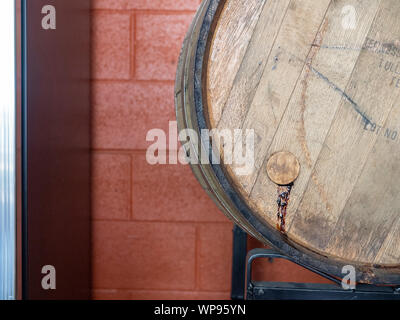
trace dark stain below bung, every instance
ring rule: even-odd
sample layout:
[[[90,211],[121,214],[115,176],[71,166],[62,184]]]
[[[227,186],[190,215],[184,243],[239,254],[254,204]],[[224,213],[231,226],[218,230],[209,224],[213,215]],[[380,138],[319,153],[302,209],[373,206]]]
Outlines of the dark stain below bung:
[[[287,207],[289,203],[290,195],[291,191],[293,187],[293,183],[289,185],[285,186],[278,186],[277,188],[278,196],[277,203],[278,207],[277,218],[278,219],[277,228],[281,233],[285,234],[286,232],[286,223]]]

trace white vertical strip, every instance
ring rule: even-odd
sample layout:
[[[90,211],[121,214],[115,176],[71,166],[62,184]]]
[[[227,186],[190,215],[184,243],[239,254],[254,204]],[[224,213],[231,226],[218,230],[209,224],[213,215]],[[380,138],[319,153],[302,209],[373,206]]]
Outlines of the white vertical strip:
[[[16,196],[16,131],[15,70],[16,55],[15,48],[15,0],[0,0],[0,41],[1,45],[0,56],[0,300],[4,300],[15,299],[16,294]]]

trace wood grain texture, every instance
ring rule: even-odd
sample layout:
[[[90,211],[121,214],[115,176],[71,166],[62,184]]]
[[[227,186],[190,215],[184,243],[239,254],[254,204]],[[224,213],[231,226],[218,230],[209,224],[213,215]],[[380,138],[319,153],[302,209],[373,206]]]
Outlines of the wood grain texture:
[[[208,72],[209,76],[208,91],[208,104],[213,106],[209,114],[211,126],[216,127],[219,122],[228,97],[234,81],[242,62],[262,10],[265,4],[266,0],[233,0],[228,2],[224,8],[213,36],[214,48],[220,48],[212,51],[209,57]],[[228,51],[224,48],[230,48]]]
[[[205,190],[227,216],[250,234],[294,259],[338,278],[342,277],[343,265],[355,265],[358,282],[400,286],[400,195],[399,179],[400,111],[398,105],[400,88],[400,1],[389,0],[204,0],[185,40],[178,69],[175,93],[178,128],[198,131],[212,129],[211,143],[206,139],[188,139],[184,145],[186,152],[201,162],[191,163],[193,172]],[[226,153],[233,145],[223,137],[227,132],[236,138],[238,129],[254,131],[254,170],[239,175],[237,163],[230,163]],[[272,155],[291,153],[300,165],[294,170],[296,178],[292,186],[278,187],[282,182],[279,178],[291,174],[283,165],[275,179],[267,169]],[[212,157],[202,155],[211,149],[219,154],[222,163],[209,163]],[[277,229],[276,219],[280,209],[284,228]],[[286,187],[289,194],[282,195]]]
[[[383,132],[388,128],[395,128],[397,111],[393,110],[400,91],[396,86],[395,74],[380,66],[388,60],[396,65],[398,58],[390,54],[380,53],[372,47],[373,41],[396,47],[400,24],[396,18],[400,9],[400,4],[394,0],[341,0],[333,1],[294,0],[290,1],[266,1],[256,23],[254,19],[245,22],[249,27],[238,27],[240,10],[249,15],[249,8],[233,11],[230,6],[236,1],[228,1],[215,31],[219,38],[212,40],[207,78],[209,114],[214,117],[210,122],[213,129],[253,129],[255,133],[255,171],[248,175],[235,175],[235,165],[225,164],[225,169],[240,193],[255,213],[274,226],[276,211],[276,185],[269,179],[265,166],[271,155],[280,151],[292,152],[299,159],[302,170],[293,187],[287,217],[287,237],[312,250],[350,261],[385,264],[400,258],[400,245],[396,253],[390,248],[398,219],[396,207],[400,204],[395,182],[399,177],[393,173],[398,156],[389,156],[398,145],[391,145],[384,133],[380,135],[368,129],[376,123]],[[246,30],[242,45],[232,46],[231,41],[223,41],[222,33],[229,29],[229,20],[237,30]],[[356,11],[356,24],[351,28],[345,28],[343,11],[346,6],[351,6]],[[229,74],[222,72],[228,54],[233,58]],[[233,34],[234,43],[241,39]]]
[[[355,110],[355,106],[347,99],[343,99],[331,127],[313,171],[313,178],[305,191],[303,200],[290,230],[295,235],[308,241],[311,237],[305,235],[303,226],[320,228],[325,236],[315,240],[315,246],[319,249],[348,259],[368,263],[376,257],[374,238],[364,243],[355,237],[352,243],[355,231],[363,238],[371,236],[370,231],[389,217],[385,213],[385,208],[379,208],[378,212],[381,222],[372,220],[367,210],[363,210],[366,198],[373,202],[380,195],[374,192],[375,184],[386,193],[389,180],[380,179],[363,185],[361,194],[355,198],[351,193],[364,168],[367,161],[372,157],[371,152],[378,136],[363,129],[368,125]],[[387,119],[399,96],[399,91],[389,85],[393,77],[379,68],[380,55],[364,49],[360,56],[346,91],[348,96],[357,103],[359,109],[374,123],[385,124]],[[395,38],[399,34],[400,22],[395,18],[395,14],[399,14],[400,7],[396,1],[390,0],[384,0],[381,4],[368,37],[384,43],[386,39]],[[346,228],[342,229],[344,224],[335,228],[340,217],[343,221],[343,208],[349,200],[353,205],[352,214],[358,216],[355,220],[347,219]],[[329,199],[319,207],[315,205],[320,198],[316,194],[319,185],[323,187]],[[386,234],[384,228],[376,231],[373,236],[377,239],[384,238]],[[337,241],[337,237],[341,234],[346,235],[346,240]],[[394,202],[390,203],[391,210],[395,209]],[[350,227],[356,220],[356,228]],[[353,204],[359,203],[356,209]],[[371,167],[372,173],[376,170]]]

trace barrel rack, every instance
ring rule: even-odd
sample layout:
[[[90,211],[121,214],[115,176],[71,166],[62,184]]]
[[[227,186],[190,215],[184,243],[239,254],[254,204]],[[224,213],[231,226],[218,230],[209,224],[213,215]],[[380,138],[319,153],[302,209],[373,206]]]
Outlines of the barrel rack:
[[[341,285],[341,281],[335,278],[321,272],[309,266],[304,265],[288,257],[270,249],[255,249],[247,252],[247,234],[236,225],[233,230],[233,254],[232,277],[232,287],[231,296],[232,300],[334,300],[400,300],[400,287],[382,287],[363,284],[357,286],[356,290],[344,290]],[[281,282],[257,282],[252,280],[252,264],[257,259],[284,259],[290,261],[319,275],[331,281],[332,284],[295,283]]]

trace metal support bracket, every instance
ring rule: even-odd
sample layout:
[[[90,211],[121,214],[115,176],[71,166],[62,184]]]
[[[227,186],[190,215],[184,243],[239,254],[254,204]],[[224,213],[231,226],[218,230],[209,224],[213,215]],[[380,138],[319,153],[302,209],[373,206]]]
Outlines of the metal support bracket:
[[[341,281],[327,274],[321,272],[309,266],[300,263],[271,249],[256,249],[252,250],[247,253],[247,234],[235,226],[234,233],[233,267],[232,280],[232,300],[242,300],[245,296],[247,300],[400,300],[400,293],[399,288],[384,286],[377,286],[361,284],[354,290],[346,290],[342,288]],[[252,270],[253,262],[258,259],[284,259],[292,262],[317,274],[333,282],[332,284],[292,283],[284,282],[257,282],[252,280]],[[242,283],[243,278],[246,278]]]

